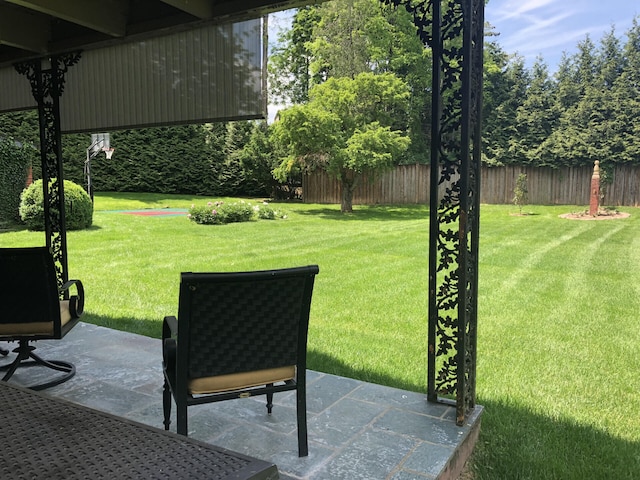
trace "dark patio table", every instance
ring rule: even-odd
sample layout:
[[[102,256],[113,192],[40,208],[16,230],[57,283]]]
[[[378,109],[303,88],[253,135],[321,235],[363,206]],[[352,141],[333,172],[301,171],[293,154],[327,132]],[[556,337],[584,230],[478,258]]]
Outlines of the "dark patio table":
[[[0,381],[0,478],[23,479],[201,479],[237,479],[273,480],[280,478],[275,465],[222,448],[132,421]]]

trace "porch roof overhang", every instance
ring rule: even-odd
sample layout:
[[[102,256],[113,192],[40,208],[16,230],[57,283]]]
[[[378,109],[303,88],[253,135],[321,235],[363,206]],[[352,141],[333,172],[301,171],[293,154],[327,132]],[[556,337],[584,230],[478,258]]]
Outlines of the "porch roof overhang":
[[[203,24],[236,21],[257,17],[274,12],[317,2],[306,0],[57,0],[53,2],[46,0],[0,0],[0,67],[77,50],[96,48],[120,42],[139,40],[177,31],[195,28]]]

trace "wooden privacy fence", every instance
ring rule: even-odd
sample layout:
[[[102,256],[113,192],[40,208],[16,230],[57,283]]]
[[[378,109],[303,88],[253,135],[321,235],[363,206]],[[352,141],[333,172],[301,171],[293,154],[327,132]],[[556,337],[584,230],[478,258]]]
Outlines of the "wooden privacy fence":
[[[505,166],[506,167],[481,167],[481,203],[496,204],[509,204],[513,202],[515,184],[520,173],[527,174],[528,204],[553,205],[588,205],[590,198],[590,186],[593,169],[589,167],[565,167],[561,168]],[[415,164],[398,166],[372,180],[364,179],[354,192],[353,203],[370,205],[381,204],[428,204],[430,193],[430,165]],[[612,183],[606,185],[605,194],[602,204],[609,206],[640,206],[640,166],[617,166],[614,171]],[[303,198],[306,203],[341,203],[341,194],[339,182],[324,171],[318,170],[303,177]]]

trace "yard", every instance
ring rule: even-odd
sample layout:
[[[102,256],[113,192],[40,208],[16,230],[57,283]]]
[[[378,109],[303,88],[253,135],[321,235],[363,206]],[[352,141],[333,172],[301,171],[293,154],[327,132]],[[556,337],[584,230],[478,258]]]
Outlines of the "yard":
[[[474,479],[560,479],[604,478],[627,479],[640,478],[640,330],[638,326],[640,306],[640,210],[628,207],[629,219],[594,222],[562,219],[558,216],[581,208],[528,206],[533,215],[515,216],[513,206],[482,205],[481,213],[477,401],[485,407],[481,435],[471,469]],[[287,219],[212,226],[195,225],[182,213],[170,215],[130,215],[121,210],[189,208],[192,203],[205,204],[208,198],[133,194],[97,194],[92,229],[68,232],[70,278],[82,278],[88,293],[85,321],[159,338],[162,316],[177,313],[179,271],[247,270],[311,264],[320,265],[312,306],[309,342],[309,368],[414,391],[425,391],[427,310],[428,206],[356,206],[353,215],[342,215],[338,205],[300,204],[273,204],[287,211]],[[0,233],[1,247],[43,245],[45,234],[20,230]]]

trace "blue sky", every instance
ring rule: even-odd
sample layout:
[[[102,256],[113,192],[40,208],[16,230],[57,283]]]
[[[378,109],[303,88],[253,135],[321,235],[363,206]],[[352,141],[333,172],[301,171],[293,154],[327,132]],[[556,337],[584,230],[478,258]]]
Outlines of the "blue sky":
[[[610,31],[611,27],[615,25],[615,35],[625,43],[626,39],[625,32],[631,27],[634,16],[640,14],[640,1],[636,0],[489,0],[485,13],[485,19],[495,27],[495,31],[501,34],[496,40],[507,53],[518,53],[525,58],[526,63],[530,68],[539,54],[545,60],[551,72],[555,70],[564,50],[570,55],[577,52],[576,45],[588,35],[598,47],[602,35]]]
[[[603,34],[609,31],[613,24],[617,36],[625,41],[624,33],[631,27],[633,17],[640,14],[640,0],[489,0],[485,13],[486,20],[491,23],[500,34],[497,41],[507,53],[518,53],[525,58],[527,66],[531,66],[538,55],[542,56],[553,73],[563,51],[571,54],[577,51],[576,45],[588,35],[597,46]],[[290,25],[290,12],[270,16],[270,32],[271,42],[275,41],[278,29]]]

